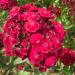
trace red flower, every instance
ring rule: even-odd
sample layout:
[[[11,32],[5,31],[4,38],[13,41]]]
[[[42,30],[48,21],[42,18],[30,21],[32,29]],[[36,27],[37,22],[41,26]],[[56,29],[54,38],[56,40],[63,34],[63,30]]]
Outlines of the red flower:
[[[25,66],[24,62],[23,64],[19,65],[18,68],[19,71],[23,70],[23,69]]]
[[[55,56],[51,56],[51,57],[46,58],[45,65],[47,67],[51,67],[56,65],[57,59]]]
[[[58,7],[55,8],[55,13],[57,17],[59,17],[61,13],[61,9]]]
[[[29,12],[28,15],[28,16],[27,20],[30,21],[38,21],[40,19],[40,15],[38,15],[38,14],[33,12]]]
[[[28,43],[26,39],[25,39],[21,41],[21,46],[22,46],[26,48],[27,47],[27,43]]]
[[[10,46],[11,47],[7,47],[6,46],[5,51],[6,56],[10,56],[8,57],[12,56],[16,56],[15,51],[15,49]]]
[[[21,19],[24,21],[26,21],[28,17],[28,14],[29,13],[25,12],[21,15]]]
[[[0,0],[0,7],[4,10],[10,9],[11,7],[17,5],[18,4],[17,0]]]
[[[3,43],[5,48],[5,52],[7,56],[17,56],[23,59],[28,58],[32,64],[33,64],[37,67],[42,71],[46,71],[47,69],[48,68],[55,65],[57,61],[57,59],[61,56],[59,55],[63,52],[58,50],[62,50],[62,46],[65,35],[65,32],[63,26],[58,22],[54,20],[53,19],[54,14],[52,12],[45,8],[40,8],[36,6],[33,4],[27,4],[25,5],[17,7],[18,6],[16,6],[11,9],[9,13],[10,14],[8,19],[7,20],[7,21],[4,26],[3,31],[4,29],[3,34]]]
[[[19,55],[18,56],[22,58],[23,61],[25,59],[27,55],[26,48],[21,48],[19,52]]]
[[[24,26],[25,26],[26,30],[30,32],[35,32],[40,29],[38,28],[40,27],[38,22],[34,21],[29,21],[27,22],[26,22]]]
[[[75,53],[72,49],[66,48],[64,49],[63,50],[63,54],[62,54],[60,59],[63,64],[67,66],[72,65],[75,63]]]
[[[35,33],[37,34],[33,34],[31,37],[31,40],[30,41],[32,45],[36,45],[41,44],[44,39],[44,37],[39,33]]]
[[[39,14],[43,17],[48,18],[51,17],[49,18],[53,17],[53,14],[50,12],[52,11],[50,11],[45,8],[39,8],[38,13],[39,11]]]
[[[14,38],[10,36],[9,36],[3,39],[4,46],[5,45],[8,47],[10,47],[16,44],[17,43],[17,39]]]
[[[38,11],[38,7],[34,5],[34,6],[31,7],[27,10],[30,11]]]
[[[14,6],[10,11],[9,15],[10,13],[10,17],[14,17],[15,16],[19,13],[20,9],[20,7],[16,6]]]
[[[27,9],[27,10],[35,5],[33,4],[35,3],[30,3],[32,4],[26,4],[22,6],[23,9]]]
[[[48,69],[44,66],[40,66],[39,69],[41,72],[46,72],[47,70]]]
[[[45,40],[40,44],[41,50],[42,53],[47,53],[53,50],[52,46],[52,42],[51,42],[48,40]]]
[[[39,66],[41,61],[42,61],[44,56],[41,52],[39,47],[35,48],[32,48],[30,54],[29,59],[30,57],[30,61],[33,62],[31,63],[37,66]]]
[[[54,20],[53,19],[52,23],[54,27],[55,32],[58,33],[59,36],[58,36],[60,40],[63,40],[65,36],[65,33],[64,28],[62,24]]]
[[[26,12],[21,15],[22,16],[22,20],[27,21],[25,20],[30,21],[37,21],[41,18],[40,17],[37,13],[31,12],[27,13],[29,12]],[[37,18],[36,19],[36,17],[37,17]]]

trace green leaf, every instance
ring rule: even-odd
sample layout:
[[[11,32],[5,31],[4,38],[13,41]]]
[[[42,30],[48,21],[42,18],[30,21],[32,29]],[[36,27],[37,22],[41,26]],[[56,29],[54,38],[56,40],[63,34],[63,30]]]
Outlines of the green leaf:
[[[22,70],[23,71],[19,71],[18,74],[19,75],[30,75],[30,73]]]
[[[66,75],[72,75],[72,71],[68,68],[70,67],[64,66],[63,69],[63,73]]]
[[[53,72],[59,73],[59,71],[58,67],[55,66],[51,68],[55,71]]]
[[[75,49],[75,39],[72,43],[71,49],[72,48],[74,51]]]
[[[17,58],[14,62],[14,64],[20,64],[25,62],[26,60],[27,59],[23,60],[21,58]]]
[[[72,28],[74,26],[70,25],[68,26],[66,25],[65,24],[64,28],[67,29],[67,30]]]
[[[8,12],[6,11],[0,11],[0,31],[2,31],[2,28],[7,18],[8,14]]]
[[[24,72],[25,71],[33,72],[32,68],[30,64],[26,64],[24,68]]]
[[[20,4],[20,5],[24,5],[26,2],[26,0],[18,0]]]
[[[36,6],[41,7],[41,3],[38,1],[36,1],[35,4]]]
[[[34,74],[39,75],[41,72],[37,69],[35,69],[34,72]]]
[[[8,61],[8,57],[4,56],[0,56],[0,68],[5,68]]]
[[[30,3],[34,1],[35,0],[29,0]]]

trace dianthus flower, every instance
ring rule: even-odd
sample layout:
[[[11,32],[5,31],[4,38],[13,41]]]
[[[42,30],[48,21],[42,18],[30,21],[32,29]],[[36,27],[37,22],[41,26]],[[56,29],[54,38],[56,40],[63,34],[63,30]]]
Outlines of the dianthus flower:
[[[10,9],[11,7],[17,5],[18,4],[17,0],[0,0],[0,8],[2,8],[4,10]]]
[[[63,64],[67,66],[73,65],[75,62],[75,51],[71,50],[73,49],[66,48],[62,50],[64,51],[63,52],[60,59]]]
[[[50,6],[49,6],[48,10],[52,10],[52,11],[55,15],[56,17],[60,17],[61,13],[61,8],[59,7],[55,7],[52,5]]]
[[[36,6],[33,4],[26,4],[26,5],[18,7],[18,6],[13,7],[10,11],[9,14],[9,18],[8,18],[6,23],[5,24],[3,30],[4,28],[4,33],[3,31],[4,36],[3,41],[5,49],[5,51],[6,55],[11,56],[18,56],[23,59],[28,58],[32,64],[33,64],[39,68],[39,70],[44,71],[48,68],[56,65],[57,60],[58,60],[60,55],[62,51],[60,51],[62,47],[64,38],[65,36],[65,32],[64,28],[62,24],[54,20],[54,15],[51,11],[46,8],[40,8]]]

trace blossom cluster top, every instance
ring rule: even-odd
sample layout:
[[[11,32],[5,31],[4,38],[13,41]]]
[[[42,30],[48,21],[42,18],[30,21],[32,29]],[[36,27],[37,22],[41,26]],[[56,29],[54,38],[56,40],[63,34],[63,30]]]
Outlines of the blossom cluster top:
[[[43,71],[47,70],[47,68],[51,67],[55,65],[56,65],[57,62],[61,55],[61,60],[64,64],[68,64],[64,62],[67,61],[67,57],[64,61],[64,57],[66,57],[66,55],[62,54],[63,50],[62,48],[63,44],[63,41],[65,36],[65,32],[64,28],[62,24],[54,20],[54,15],[51,11],[46,8],[41,8],[36,6],[32,3],[33,4],[28,4],[21,6],[15,6],[10,10],[8,19],[7,20],[3,28],[4,32],[3,33],[3,43],[5,48],[5,52],[7,56],[17,56],[23,59],[23,60],[27,58],[28,58],[30,62],[41,70]],[[70,54],[71,56],[71,51]]]

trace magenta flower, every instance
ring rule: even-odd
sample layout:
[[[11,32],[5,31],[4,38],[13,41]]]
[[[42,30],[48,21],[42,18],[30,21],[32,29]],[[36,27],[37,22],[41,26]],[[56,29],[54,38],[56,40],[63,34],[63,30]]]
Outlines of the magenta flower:
[[[35,32],[40,29],[38,28],[40,27],[38,22],[34,21],[29,21],[25,23],[24,27],[25,27],[27,31],[31,32]]]
[[[45,62],[45,66],[50,67],[55,66],[57,61],[57,57],[53,56],[49,57],[48,57]]]
[[[42,43],[44,39],[44,37],[39,33],[35,33],[37,34],[33,34],[31,37],[31,40],[30,41],[32,45],[37,45]]]
[[[0,8],[2,8],[4,10],[10,9],[11,7],[17,5],[18,4],[17,0],[0,0]]]
[[[75,53],[72,49],[66,48],[62,50],[64,51],[63,52],[60,59],[63,64],[67,66],[73,65],[75,62]]]
[[[11,9],[9,13],[10,14],[9,17],[6,22],[3,29],[3,42],[5,49],[5,54],[8,56],[16,56],[22,58],[22,60],[27,59],[25,58],[29,59],[30,62],[34,65],[39,68],[40,71],[46,71],[48,68],[56,65],[58,59],[60,59],[60,55],[61,55],[63,51],[62,48],[65,35],[65,31],[63,25],[60,23],[54,20],[54,15],[51,11],[46,8],[41,8],[36,6],[32,3],[33,4],[28,4],[21,6],[16,6]],[[62,59],[64,58],[62,57],[61,57]]]
[[[51,19],[53,17],[53,13],[45,8],[39,8],[38,10],[39,14],[43,17],[48,18],[50,17]]]

